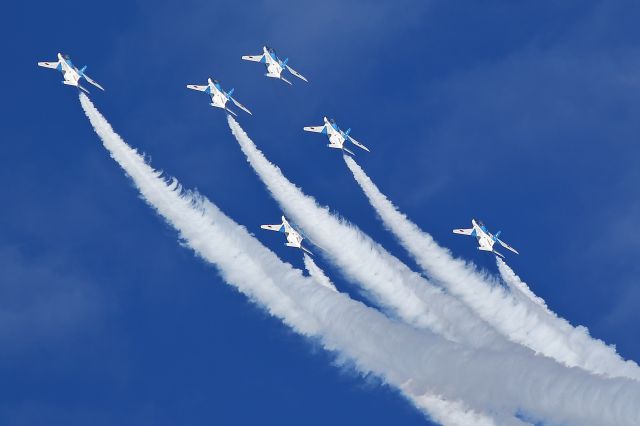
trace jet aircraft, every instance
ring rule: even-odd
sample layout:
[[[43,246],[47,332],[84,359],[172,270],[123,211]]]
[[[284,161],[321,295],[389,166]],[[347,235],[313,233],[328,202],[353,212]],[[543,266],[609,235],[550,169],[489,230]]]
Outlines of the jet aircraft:
[[[104,91],[104,88],[99,84],[87,76],[85,72],[87,65],[79,69],[72,63],[69,55],[58,53],[58,62],[38,62],[38,66],[59,70],[63,75],[63,84],[77,87],[87,93],[90,93],[87,89],[80,85],[80,80],[83,78],[89,83]]]
[[[223,109],[232,115],[237,116],[235,112],[227,108],[226,104],[230,100],[241,109],[251,115],[253,114],[235,99],[231,96],[234,91],[233,88],[227,92],[224,91],[217,80],[208,79],[208,85],[187,85],[187,88],[194,90],[203,92],[209,95],[211,99],[210,105],[214,107]]]
[[[282,216],[282,223],[275,225],[261,225],[261,228],[264,229],[284,233],[286,237],[287,241],[286,246],[292,247],[299,248],[308,253],[308,254],[312,254],[311,252],[302,246],[302,242],[303,238],[288,222],[284,216]]]
[[[505,248],[517,254],[520,254],[516,250],[498,238],[502,231],[499,231],[494,235],[490,233],[482,222],[472,219],[472,228],[468,229],[454,229],[452,233],[463,235],[469,235],[475,237],[477,240],[479,245],[478,249],[484,251],[493,253],[503,258],[505,256],[493,249],[495,243],[497,242]]]
[[[341,149],[353,155],[356,155],[344,146],[345,142],[348,140],[352,143],[365,151],[370,152],[368,148],[349,135],[351,131],[350,128],[345,131],[341,130],[334,119],[328,119],[324,116],[324,125],[320,126],[310,126],[304,127],[305,131],[325,134],[328,137],[329,141],[328,147],[337,149]]]
[[[307,82],[307,79],[288,65],[288,58],[281,60],[277,55],[274,49],[264,45],[262,55],[248,55],[242,56],[243,60],[258,62],[262,63],[265,65],[267,72],[264,76],[279,79],[291,85],[292,83],[281,75],[285,69],[295,76]]]

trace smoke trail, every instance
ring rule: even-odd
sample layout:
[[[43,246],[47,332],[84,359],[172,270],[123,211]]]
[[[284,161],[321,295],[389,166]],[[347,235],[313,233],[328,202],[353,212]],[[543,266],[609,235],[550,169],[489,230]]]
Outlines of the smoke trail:
[[[81,103],[94,129],[111,155],[132,179],[146,202],[179,231],[182,241],[204,259],[216,265],[223,278],[301,334],[317,338],[327,350],[333,351],[350,360],[360,372],[375,374],[397,388],[412,394],[407,397],[415,401],[417,396],[432,393],[453,401],[464,401],[467,406],[480,411],[517,413],[522,412],[534,418],[558,423],[582,425],[637,425],[640,421],[640,384],[626,379],[606,379],[588,374],[578,369],[567,369],[546,358],[499,352],[471,350],[425,330],[419,330],[389,319],[377,311],[321,286],[280,260],[241,227],[228,218],[215,206],[195,193],[183,193],[176,181],[169,184],[115,133],[85,95],[81,94]]]
[[[531,303],[541,309],[545,314],[555,316],[553,312],[549,310],[544,299],[541,298],[533,293],[530,289],[502,259],[496,257],[496,261],[501,277],[511,291],[511,294],[518,298],[525,303]]]
[[[318,267],[311,257],[305,253],[303,258],[305,266],[311,277],[318,283],[332,290],[338,292],[335,286],[320,267]]]
[[[422,231],[394,206],[381,192],[353,159],[345,156],[345,161],[355,178],[386,227],[391,231],[427,274],[463,301],[481,317],[510,339],[557,360],[569,366],[578,366],[592,372],[615,377],[628,377],[640,380],[640,370],[635,362],[623,360],[616,352],[614,347],[610,347],[599,340],[592,338],[585,327],[575,328],[565,320],[558,317],[545,309],[532,309],[532,304],[522,302],[485,274],[479,273],[475,267],[459,259],[455,259],[448,250],[439,246],[430,235]],[[525,287],[519,286],[520,292]]]
[[[416,406],[421,406],[428,407],[428,411],[431,418],[435,421],[444,425],[459,426],[475,425],[480,426],[496,426],[494,420],[483,414],[480,414],[468,409],[463,403],[456,401],[448,401],[436,395],[428,394],[424,394],[419,396],[411,396],[410,399]],[[332,290],[337,292],[337,289],[324,272],[313,260],[310,256],[304,253],[303,258],[305,266],[308,271],[310,276],[315,279],[318,283]],[[524,424],[511,417],[502,417],[499,424]],[[401,387],[407,391],[407,395],[413,395],[408,385]]]
[[[228,120],[230,127],[249,163],[286,214],[300,227],[312,242],[322,248],[331,261],[351,280],[359,283],[378,304],[406,322],[421,328],[431,329],[451,340],[478,347],[487,346],[495,349],[506,348],[507,341],[486,323],[471,312],[467,306],[444,292],[413,271],[353,225],[336,217],[326,208],[318,206],[313,198],[304,194],[301,190],[285,178],[279,168],[272,164],[254,144],[234,119],[229,116]]]
[[[322,332],[315,315],[311,315],[280,288],[280,283],[294,282],[296,287],[309,287],[297,298],[306,299],[309,290],[316,287],[325,288],[316,285],[318,281],[326,280],[322,284],[332,289],[331,293],[338,294],[330,281],[310,258],[307,264],[314,280],[303,277],[299,270],[281,262],[276,256],[253,238],[245,229],[224,215],[218,208],[196,193],[184,191],[175,179],[168,182],[161,177],[162,173],[152,169],[136,151],[128,146],[112,129],[86,96],[81,94],[81,103],[95,130],[112,156],[132,179],[146,202],[152,207],[173,227],[179,231],[181,240],[206,261],[217,266],[224,280],[302,335],[316,336]],[[483,424],[494,424],[490,417],[465,407],[461,402],[450,402],[445,399],[430,395],[425,386],[424,391],[403,390],[404,396],[425,413],[445,425],[462,425],[458,419],[476,419]],[[366,368],[366,364],[358,367],[363,374],[376,373],[385,379],[385,373]],[[329,351],[337,349],[329,342],[325,346]],[[394,385],[394,380],[388,379],[389,384]],[[323,297],[314,293],[314,298]]]

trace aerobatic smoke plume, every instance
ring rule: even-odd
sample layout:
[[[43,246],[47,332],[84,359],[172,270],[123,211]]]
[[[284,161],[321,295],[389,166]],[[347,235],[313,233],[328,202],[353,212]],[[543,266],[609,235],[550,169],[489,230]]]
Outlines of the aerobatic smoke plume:
[[[427,275],[465,303],[478,315],[492,325],[511,340],[557,360],[569,366],[578,366],[589,371],[614,377],[625,377],[640,379],[640,369],[635,362],[623,360],[616,352],[614,347],[608,346],[601,341],[591,337],[585,327],[574,327],[565,320],[546,309],[543,302],[529,291],[528,287],[522,283],[518,287],[520,294],[527,294],[527,300],[516,297],[488,275],[480,272],[473,265],[453,257],[448,250],[438,245],[430,235],[420,229],[395,207],[378,189],[353,158],[345,156],[344,160],[387,229],[393,233],[405,249],[411,254]],[[508,284],[513,287],[520,279],[499,259],[498,264]]]
[[[146,202],[173,227],[178,231],[182,242],[204,259],[217,267],[223,279],[302,335],[315,338],[327,349],[352,362],[354,367],[364,374],[374,374],[403,392],[414,402],[419,403],[421,394],[436,394],[450,401],[464,401],[465,406],[480,412],[497,413],[524,413],[533,418],[556,423],[582,425],[637,425],[640,421],[640,384],[627,379],[608,379],[592,375],[578,369],[568,369],[547,358],[524,354],[472,349],[449,341],[427,330],[419,330],[388,318],[379,312],[316,283],[313,279],[304,277],[300,271],[281,261],[240,226],[224,215],[216,206],[197,194],[183,191],[176,181],[168,182],[118,136],[85,95],[81,94],[81,103],[94,129],[111,155],[131,178]]]
[[[455,298],[448,295],[409,268],[355,226],[331,213],[328,208],[319,206],[313,198],[305,194],[285,177],[278,167],[268,161],[233,118],[228,115],[228,121],[232,131],[252,167],[283,210],[303,231],[309,240],[321,248],[328,257],[347,277],[361,286],[370,298],[389,312],[408,323],[421,328],[428,328],[453,341],[465,343],[477,347],[506,348],[507,341],[485,322],[472,313],[469,308]]]

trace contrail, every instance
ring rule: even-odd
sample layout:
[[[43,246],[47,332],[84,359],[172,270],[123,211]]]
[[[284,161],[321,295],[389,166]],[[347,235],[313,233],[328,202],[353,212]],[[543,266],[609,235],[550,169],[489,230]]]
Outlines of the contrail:
[[[623,360],[612,346],[591,337],[585,327],[575,327],[546,309],[514,297],[493,279],[478,271],[474,266],[452,256],[448,250],[438,245],[432,237],[420,229],[395,207],[381,192],[353,159],[345,155],[344,160],[385,226],[394,234],[403,246],[429,276],[467,304],[481,317],[510,339],[557,360],[569,366],[577,366],[596,373],[614,377],[628,377],[640,380],[640,370],[635,362]],[[497,261],[504,276],[509,274],[504,263]],[[528,297],[539,305],[539,299],[529,291]],[[518,287],[521,292],[527,285]]]
[[[81,103],[94,129],[111,155],[132,179],[145,201],[179,232],[181,240],[207,261],[216,265],[225,281],[234,286],[299,333],[317,339],[325,348],[348,360],[363,374],[374,374],[403,392],[411,392],[410,400],[425,394],[436,394],[451,401],[464,401],[465,405],[480,412],[499,413],[522,413],[529,417],[559,424],[590,425],[637,425],[640,421],[640,384],[628,379],[608,379],[589,374],[579,369],[568,369],[547,358],[520,353],[474,350],[447,340],[427,330],[418,330],[403,323],[391,320],[376,310],[317,284],[264,247],[242,227],[227,217],[215,206],[197,194],[182,191],[176,181],[169,183],[115,133],[85,95],[81,95]]]
[[[455,298],[448,295],[413,271],[352,224],[340,219],[324,207],[320,207],[312,197],[306,195],[283,175],[279,168],[268,161],[233,118],[228,116],[229,125],[249,163],[286,214],[299,226],[313,243],[319,246],[334,264],[350,279],[360,284],[373,300],[395,316],[414,326],[431,329],[451,340],[479,347],[506,348],[507,340],[484,321],[480,319],[466,306]]]

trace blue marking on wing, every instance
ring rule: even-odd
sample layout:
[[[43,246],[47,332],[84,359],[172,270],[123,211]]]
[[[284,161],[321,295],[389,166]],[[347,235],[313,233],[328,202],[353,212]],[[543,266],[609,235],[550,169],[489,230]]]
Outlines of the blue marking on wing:
[[[321,133],[326,135],[328,133],[327,128],[325,125],[322,129]]]
[[[284,223],[278,230],[278,232],[285,233],[285,228]]]

